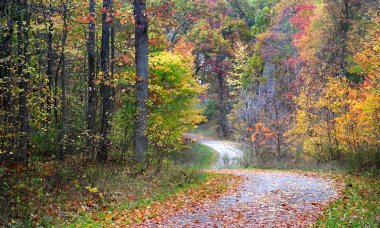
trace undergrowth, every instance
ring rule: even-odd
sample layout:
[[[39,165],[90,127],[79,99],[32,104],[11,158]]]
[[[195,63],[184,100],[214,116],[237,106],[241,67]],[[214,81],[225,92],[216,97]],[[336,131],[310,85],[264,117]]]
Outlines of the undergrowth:
[[[183,190],[194,188],[209,178],[207,174],[197,171],[201,169],[206,169],[215,160],[215,153],[206,147],[196,143],[184,155],[184,160],[178,164],[167,162],[158,174],[155,169],[149,169],[142,174],[134,175],[130,165],[110,162],[104,165],[91,163],[84,163],[74,160],[68,160],[64,163],[52,162],[34,162],[27,166],[19,165],[0,168],[0,226],[17,226],[21,227],[52,226],[66,224],[87,224],[91,214],[97,214],[100,219],[104,211],[123,210],[130,210],[134,208],[145,207],[153,202],[163,200]],[[93,217],[91,221],[95,221]]]

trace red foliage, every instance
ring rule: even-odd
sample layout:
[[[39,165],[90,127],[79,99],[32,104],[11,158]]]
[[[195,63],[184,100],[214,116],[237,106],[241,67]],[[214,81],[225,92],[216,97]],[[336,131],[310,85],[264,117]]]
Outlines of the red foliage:
[[[302,63],[302,60],[300,56],[292,56],[288,58],[285,62],[285,64],[292,68],[294,68],[298,65]]]
[[[314,4],[308,3],[301,3],[296,6],[295,7],[296,12],[295,16],[290,19],[290,21],[293,25],[299,29],[299,31],[293,35],[293,39],[295,43],[296,42],[304,35],[306,29],[310,24],[311,23],[310,19],[313,14],[314,9],[316,8]]]
[[[306,10],[311,11],[315,9],[315,5],[311,3],[302,3],[298,4],[295,8],[295,9],[297,12],[304,11]]]
[[[101,10],[102,13],[106,13],[109,12],[109,9],[105,8],[104,6]]]
[[[151,39],[147,42],[151,45],[156,45],[157,43],[157,39]]]

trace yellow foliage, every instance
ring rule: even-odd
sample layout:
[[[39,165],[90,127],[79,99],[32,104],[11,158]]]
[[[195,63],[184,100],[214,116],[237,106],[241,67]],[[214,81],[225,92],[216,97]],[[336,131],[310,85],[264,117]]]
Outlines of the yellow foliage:
[[[359,86],[352,85],[346,78],[341,78],[327,77],[320,90],[316,91],[310,91],[305,88],[301,89],[299,97],[295,99],[297,105],[296,116],[296,122],[294,126],[287,134],[291,141],[297,142],[296,145],[301,145],[302,149],[307,157],[317,157],[320,159],[327,159],[336,158],[347,152],[359,152],[364,149],[369,151],[371,147],[379,146],[380,130],[380,96],[378,75],[377,78],[371,80],[371,83],[365,82]]]
[[[89,192],[93,193],[97,193],[98,191],[99,190],[95,187],[87,186],[85,187]]]
[[[154,148],[156,153],[167,153],[174,152],[181,147],[182,143],[181,136],[187,131],[195,126],[199,123],[205,121],[205,117],[202,114],[203,110],[196,107],[199,101],[198,95],[204,91],[203,86],[199,85],[192,73],[193,62],[192,57],[189,52],[184,52],[184,55],[180,54],[177,49],[172,52],[162,52],[150,58],[150,99],[151,103],[150,124],[149,130],[150,140]],[[186,45],[182,43],[181,48]]]

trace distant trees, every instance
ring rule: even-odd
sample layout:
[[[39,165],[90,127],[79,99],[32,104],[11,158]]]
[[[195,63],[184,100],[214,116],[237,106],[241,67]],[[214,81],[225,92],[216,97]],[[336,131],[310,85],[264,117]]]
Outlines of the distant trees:
[[[241,75],[242,86],[240,92],[240,97],[229,117],[236,136],[239,140],[243,141],[247,148],[246,164],[261,163],[274,160],[286,160],[289,156],[289,152],[288,144],[284,135],[290,127],[291,123],[291,114],[294,108],[292,105],[292,85],[296,78],[295,71],[290,64],[288,60],[294,58],[295,50],[291,45],[292,41],[291,37],[294,33],[292,26],[288,22],[294,12],[291,10],[292,4],[281,5],[279,4],[277,8],[277,16],[269,23],[273,26],[263,32],[255,35],[255,43],[246,48],[246,57],[238,61],[244,63],[243,72]],[[263,8],[257,10],[263,12]],[[268,4],[261,7],[268,7]],[[254,34],[258,31],[254,29]]]
[[[371,35],[378,27],[378,8],[374,7],[374,2],[354,1],[346,0],[342,1],[328,1],[323,4],[300,1],[281,1],[274,7],[277,15],[266,32],[257,35],[254,48],[247,48],[247,56],[241,59],[245,64],[240,98],[229,118],[236,135],[248,146],[246,164],[271,162],[277,160],[290,159],[317,163],[335,161],[342,163],[350,162],[358,167],[379,165],[378,152],[379,144],[367,140],[377,134],[371,126],[376,126],[369,120],[375,117],[374,110],[378,110],[379,105],[366,103],[368,96],[373,101],[379,99],[366,89],[377,87],[376,79],[367,80],[367,69],[362,67],[361,52],[367,49],[363,46],[370,40],[374,40],[363,34]]]
[[[207,5],[213,10],[204,15],[194,27],[189,35],[191,40],[197,44],[195,51],[197,68],[197,74],[206,82],[210,84],[210,92],[215,93],[217,102],[217,114],[218,132],[219,136],[223,138],[228,136],[228,126],[227,115],[231,108],[232,101],[230,95],[231,90],[233,90],[233,85],[229,84],[229,79],[233,78],[232,70],[235,57],[234,48],[235,42],[241,39],[244,34],[246,27],[241,19],[232,17],[227,13],[231,9],[226,1],[216,1]]]

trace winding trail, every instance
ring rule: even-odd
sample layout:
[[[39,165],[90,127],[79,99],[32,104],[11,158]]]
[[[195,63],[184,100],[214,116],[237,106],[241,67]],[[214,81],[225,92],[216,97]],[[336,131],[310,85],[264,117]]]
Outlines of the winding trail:
[[[210,171],[213,172],[229,174],[241,176],[244,180],[237,190],[216,200],[210,200],[203,204],[182,208],[173,216],[169,216],[159,221],[149,220],[142,224],[143,227],[310,227],[323,212],[324,207],[337,196],[337,192],[333,186],[333,182],[313,175],[282,171],[242,170],[221,169]],[[219,141],[206,140],[200,139],[200,142],[212,148],[220,154],[220,158],[214,168],[219,168],[224,167],[223,158],[227,157],[233,161],[241,155],[241,151],[231,143]]]
[[[220,169],[226,167],[237,166],[238,160],[242,155],[242,151],[236,147],[233,143],[226,141],[216,141],[202,139],[198,141],[216,151],[219,155],[217,162],[214,164],[213,169]]]

